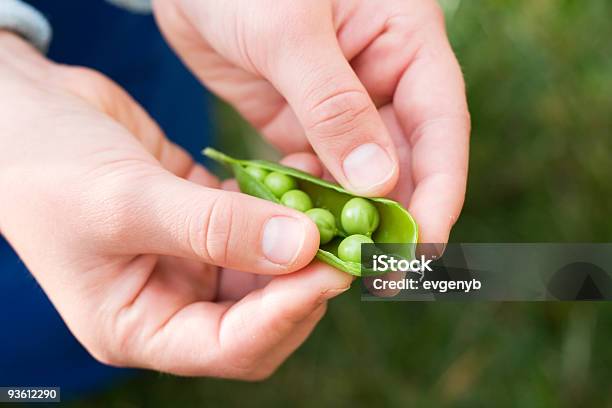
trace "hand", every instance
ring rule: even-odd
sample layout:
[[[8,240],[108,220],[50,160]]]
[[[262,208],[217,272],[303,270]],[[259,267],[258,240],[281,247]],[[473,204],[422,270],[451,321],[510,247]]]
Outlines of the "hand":
[[[421,242],[445,243],[463,204],[467,176],[469,120],[461,71],[446,37],[442,12],[434,0],[300,0],[286,1],[264,0],[160,0],[154,2],[155,14],[169,41],[204,84],[236,107],[238,111],[284,152],[306,150],[309,142],[333,177],[346,188],[361,195],[390,195],[406,205],[419,224]]]
[[[133,100],[111,81],[90,70],[52,64],[12,33],[0,33],[0,230],[19,254],[78,339],[98,360],[115,365],[147,368],[185,375],[207,375],[258,380],[270,374],[306,337],[325,312],[326,300],[349,288],[351,277],[319,263],[309,264],[318,246],[318,232],[314,224],[299,212],[237,193],[219,190],[217,180],[164,137],[157,126]],[[253,275],[235,269],[259,273]]]

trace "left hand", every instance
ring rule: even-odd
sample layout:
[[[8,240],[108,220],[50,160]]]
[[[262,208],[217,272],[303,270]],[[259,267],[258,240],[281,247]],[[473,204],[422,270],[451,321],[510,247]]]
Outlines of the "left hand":
[[[214,92],[228,101],[275,145],[285,152],[309,150],[310,145],[334,178],[352,192],[367,196],[390,194],[406,206],[420,225],[420,242],[445,243],[463,204],[466,187],[470,123],[461,71],[446,36],[443,15],[435,0],[294,0],[290,2],[267,0],[154,0],[155,14],[167,38],[194,73]]]
[[[219,189],[218,181],[165,136],[157,125],[125,91],[100,73],[84,68],[56,64],[43,57],[18,35],[0,29],[0,233],[9,242],[36,279],[76,338],[96,359],[112,365],[146,368],[177,374],[256,380],[269,376],[307,337],[325,312],[327,300],[350,288],[351,276],[319,262],[311,263],[319,244],[319,232],[310,219],[298,211],[246,195]],[[291,164],[317,175],[317,169],[295,158]]]

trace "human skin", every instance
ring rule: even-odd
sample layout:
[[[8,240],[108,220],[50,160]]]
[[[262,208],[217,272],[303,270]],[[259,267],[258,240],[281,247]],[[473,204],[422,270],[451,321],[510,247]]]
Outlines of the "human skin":
[[[446,36],[443,15],[435,0],[224,0],[154,0],[154,12],[163,32],[183,60],[207,87],[231,104],[274,144],[286,153],[313,149],[333,178],[353,193],[368,196],[389,195],[406,206],[419,224],[420,242],[445,244],[463,205],[467,176],[470,123],[461,71]]]
[[[305,339],[326,310],[326,300],[348,289],[352,277],[320,263],[309,264],[318,246],[318,232],[314,224],[299,212],[232,192],[220,191],[217,180],[196,164],[181,149],[167,141],[155,123],[117,86],[94,71],[51,64],[16,36],[0,32],[0,229],[37,279],[77,338],[98,360],[115,365],[148,368],[183,375],[204,375],[254,380],[267,377]],[[155,15],[170,42],[205,85],[232,104],[286,153],[313,148],[331,175],[348,189],[361,195],[390,195],[405,204],[418,221],[423,242],[445,242],[463,203],[467,169],[469,122],[461,73],[445,35],[442,15],[433,1],[387,0],[297,0],[289,2],[266,0],[160,0],[155,2]],[[322,177],[324,170],[313,155],[297,153],[283,162]]]
[[[266,378],[305,339],[325,312],[327,300],[349,288],[351,277],[324,264],[311,262],[319,243],[317,227],[304,215],[288,208],[234,192],[220,190],[218,181],[181,149],[167,140],[153,121],[127,94],[105,77],[90,70],[53,64],[15,35],[0,30],[0,231],[26,264],[78,340],[99,360],[112,365],[146,368],[183,375],[212,376],[252,380]],[[287,158],[286,163],[321,176],[322,169],[312,157],[299,155]]]

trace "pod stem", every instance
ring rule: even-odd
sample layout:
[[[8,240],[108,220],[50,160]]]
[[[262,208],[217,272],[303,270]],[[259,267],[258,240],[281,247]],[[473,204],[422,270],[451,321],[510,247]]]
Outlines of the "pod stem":
[[[204,155],[215,161],[226,164],[234,164],[238,163],[238,160],[234,159],[227,155],[210,147],[207,147],[202,151],[203,155]]]

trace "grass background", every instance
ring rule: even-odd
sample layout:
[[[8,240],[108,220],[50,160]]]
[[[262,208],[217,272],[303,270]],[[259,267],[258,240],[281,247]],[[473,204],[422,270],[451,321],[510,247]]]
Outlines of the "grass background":
[[[212,379],[186,379],[147,373],[107,392],[74,404],[91,407],[263,405],[322,406],[425,406],[475,407],[612,406],[612,305],[591,303],[578,304],[412,303],[360,303],[358,284],[353,290],[331,303],[328,313],[309,340],[267,382],[253,384]],[[465,74],[473,123],[469,187],[465,207],[450,240],[458,242],[610,241],[612,200],[611,166],[612,134],[612,2],[605,0],[445,1],[449,34]],[[222,149],[248,158],[271,155],[254,133],[227,106],[218,105]]]

